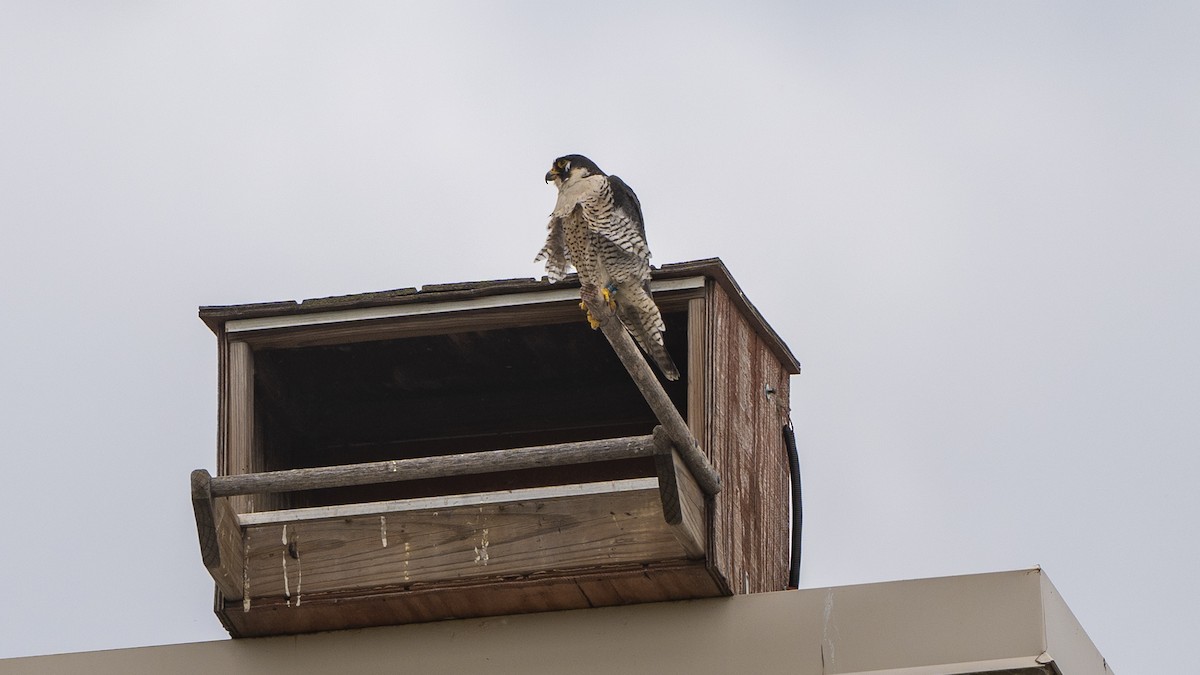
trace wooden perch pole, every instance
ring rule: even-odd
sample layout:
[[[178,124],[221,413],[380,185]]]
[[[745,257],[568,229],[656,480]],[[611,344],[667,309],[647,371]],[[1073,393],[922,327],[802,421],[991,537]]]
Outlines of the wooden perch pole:
[[[714,495],[721,490],[719,476],[699,446],[686,423],[667,394],[634,341],[619,319],[593,288],[585,288],[581,294],[591,314],[600,321],[600,328],[684,460],[696,481],[707,495]]]
[[[353,464],[212,477],[209,489],[213,497],[342,487],[476,474],[653,456],[655,452],[653,436],[647,435],[521,448]]]

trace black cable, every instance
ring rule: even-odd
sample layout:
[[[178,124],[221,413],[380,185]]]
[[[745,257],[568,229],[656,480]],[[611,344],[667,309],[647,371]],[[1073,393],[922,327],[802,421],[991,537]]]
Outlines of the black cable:
[[[798,588],[801,557],[801,540],[803,515],[799,459],[793,426],[789,423],[783,426],[783,436],[787,447],[791,485],[791,545],[788,588]]]

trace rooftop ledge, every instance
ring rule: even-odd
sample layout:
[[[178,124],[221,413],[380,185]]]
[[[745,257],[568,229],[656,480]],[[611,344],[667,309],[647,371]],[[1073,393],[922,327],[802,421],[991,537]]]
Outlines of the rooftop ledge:
[[[290,636],[231,640],[0,660],[0,672],[13,675],[72,672],[107,673],[145,672],[314,675],[332,672],[404,672],[571,673],[656,672],[689,673],[790,673],[802,675],[941,675],[987,673],[1031,675],[1111,675],[1111,670],[1041,569],[744,595],[732,597],[448,621]]]

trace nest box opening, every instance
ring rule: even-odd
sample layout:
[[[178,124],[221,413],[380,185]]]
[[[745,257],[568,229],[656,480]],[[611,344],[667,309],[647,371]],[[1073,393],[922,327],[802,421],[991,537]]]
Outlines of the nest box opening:
[[[253,350],[254,445],[266,471],[282,470],[474,452],[649,434],[658,421],[601,333],[589,329],[581,313],[573,322],[450,332],[387,339],[289,347],[268,346]],[[622,479],[655,475],[652,458],[638,459],[291,493],[282,505],[291,508]],[[680,381],[661,380],[674,405],[687,417],[687,311],[664,312],[666,347],[681,368]]]

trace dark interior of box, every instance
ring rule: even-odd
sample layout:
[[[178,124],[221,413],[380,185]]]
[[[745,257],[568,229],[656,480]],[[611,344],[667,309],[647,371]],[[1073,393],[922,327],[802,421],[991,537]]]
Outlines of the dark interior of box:
[[[511,448],[648,434],[658,422],[602,333],[578,322],[463,332],[336,345],[258,350],[254,355],[256,444],[269,470],[334,465]],[[302,507],[654,476],[653,460],[641,459],[295,493],[284,498],[279,506]],[[687,314],[682,312],[666,313],[665,343],[682,374],[677,383],[659,379],[682,415],[687,416]]]

